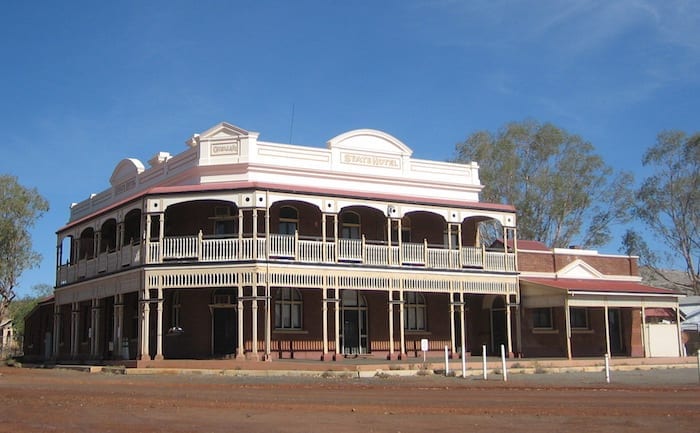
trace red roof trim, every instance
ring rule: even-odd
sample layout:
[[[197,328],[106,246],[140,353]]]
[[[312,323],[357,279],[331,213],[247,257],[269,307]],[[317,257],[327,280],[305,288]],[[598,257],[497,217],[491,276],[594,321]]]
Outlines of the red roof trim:
[[[332,189],[269,183],[244,181],[237,182],[168,186],[158,186],[147,189],[125,199],[119,201],[105,208],[69,223],[59,229],[57,233],[72,227],[96,216],[107,212],[126,203],[140,199],[148,195],[159,194],[172,194],[194,192],[230,190],[246,189],[253,188],[314,194],[325,194],[344,197],[374,199],[401,202],[425,204],[445,205],[484,210],[516,212],[514,206],[494,203],[470,202],[455,200],[440,200],[428,198],[417,198],[408,196],[376,193],[368,193],[357,191],[341,191]]]
[[[625,281],[607,280],[581,279],[563,279],[541,278],[528,277],[526,278],[521,278],[522,281],[570,291],[608,292],[613,293],[636,294],[651,294],[678,295],[681,293],[668,289],[658,288],[634,282]]]

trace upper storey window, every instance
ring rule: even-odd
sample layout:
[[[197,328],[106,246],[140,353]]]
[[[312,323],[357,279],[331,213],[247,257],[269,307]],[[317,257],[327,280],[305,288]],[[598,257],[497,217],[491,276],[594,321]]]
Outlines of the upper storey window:
[[[280,209],[279,226],[279,234],[295,234],[298,228],[298,210],[290,206],[284,206]]]
[[[355,212],[346,212],[341,215],[341,238],[346,239],[360,239],[360,216]]]

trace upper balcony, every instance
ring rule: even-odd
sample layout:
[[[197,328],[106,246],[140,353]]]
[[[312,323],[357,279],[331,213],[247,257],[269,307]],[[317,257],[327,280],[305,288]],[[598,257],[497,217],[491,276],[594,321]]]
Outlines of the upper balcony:
[[[185,265],[196,265],[202,263],[224,263],[254,261],[279,261],[308,264],[348,264],[378,267],[404,267],[414,269],[464,271],[516,272],[515,253],[489,251],[484,248],[468,247],[449,249],[439,245],[431,245],[427,243],[404,243],[398,245],[360,239],[339,239],[335,241],[326,241],[318,239],[302,239],[298,235],[270,234],[268,238],[241,237],[204,237],[201,232],[197,235],[164,237],[161,241],[156,239],[144,245],[126,245],[118,251],[103,252],[92,258],[79,260],[74,264],[61,265],[58,270],[58,286],[146,264],[173,263]]]

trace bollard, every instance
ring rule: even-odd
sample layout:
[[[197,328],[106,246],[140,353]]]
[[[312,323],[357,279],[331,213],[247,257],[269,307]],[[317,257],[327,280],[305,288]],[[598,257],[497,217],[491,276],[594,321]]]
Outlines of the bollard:
[[[461,349],[462,363],[462,377],[465,378],[466,378],[466,354],[464,346],[464,344]]]
[[[447,345],[446,344],[444,350],[445,368],[445,376],[448,376],[449,374],[449,369],[448,354],[448,350],[449,350]]]
[[[487,380],[487,375],[486,356],[486,345],[482,345],[482,359],[483,375],[483,379],[486,380]]]
[[[506,365],[505,348],[503,344],[501,344],[501,357],[502,361],[503,381],[507,381],[507,370]]]
[[[610,373],[609,358],[610,358],[609,354],[606,353],[605,356],[605,375],[606,383],[610,383]]]

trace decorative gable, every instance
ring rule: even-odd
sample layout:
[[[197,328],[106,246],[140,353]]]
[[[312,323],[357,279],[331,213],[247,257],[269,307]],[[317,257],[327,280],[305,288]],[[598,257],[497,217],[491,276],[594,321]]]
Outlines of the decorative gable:
[[[138,159],[132,158],[127,158],[119,162],[115,168],[111,177],[110,178],[110,185],[115,186],[123,182],[136,177],[145,170],[144,166]]]
[[[380,153],[404,156],[411,156],[412,150],[398,139],[388,134],[381,131],[370,129],[359,129],[346,132],[333,138],[327,142],[328,149],[338,149]]]
[[[577,259],[558,271],[556,274],[557,278],[587,279],[599,279],[603,278],[603,275],[593,267],[581,259]]]

